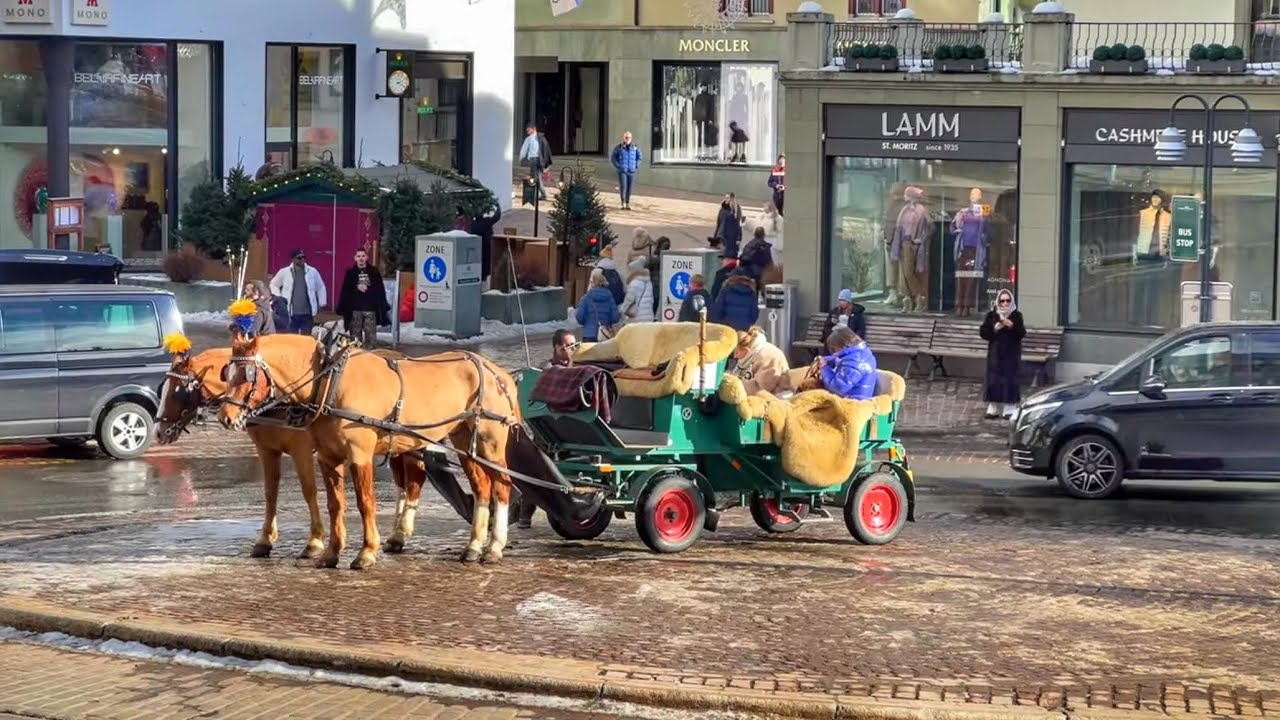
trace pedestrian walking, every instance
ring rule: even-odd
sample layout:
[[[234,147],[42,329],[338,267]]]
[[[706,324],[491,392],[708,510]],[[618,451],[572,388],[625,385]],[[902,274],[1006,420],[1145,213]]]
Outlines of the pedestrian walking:
[[[695,274],[690,278],[689,289],[681,304],[678,317],[678,322],[699,322],[701,311],[705,308],[709,308],[712,300],[712,296],[705,286],[706,278],[701,274]]]
[[[784,238],[784,221],[773,201],[766,201],[764,207],[756,220],[756,227],[765,229],[766,238],[770,245],[774,264],[781,264],[782,260],[781,256]]]
[[[742,222],[741,207],[736,204],[736,200],[733,195],[729,193],[722,201],[718,214],[714,236],[723,242],[724,254],[728,257],[738,258],[742,235]]]
[[[611,162],[618,176],[621,205],[623,210],[631,210],[631,198],[636,174],[641,164],[642,156],[640,148],[632,142],[632,134],[627,130],[622,136],[622,141],[611,151]]]
[[[367,251],[359,248],[354,256],[354,264],[345,273],[335,310],[343,319],[346,332],[368,349],[375,348],[378,327],[390,324],[390,307],[387,301],[384,282],[378,269],[369,264]]]
[[[643,257],[635,257],[628,266],[627,289],[624,301],[619,309],[627,323],[650,322],[655,321],[654,306],[654,291],[650,272]]]
[[[744,332],[757,322],[759,316],[756,283],[739,267],[726,281],[714,299],[709,314],[709,321],[725,325]]]
[[[765,228],[758,225],[754,231],[752,239],[743,247],[739,259],[739,265],[752,279],[759,287],[764,273],[768,267],[773,264],[773,255],[771,246],[767,239]]]
[[[519,163],[529,168],[530,176],[535,182],[540,200],[547,200],[543,176],[544,172],[554,163],[548,143],[543,135],[539,133],[535,124],[531,123],[526,127],[526,138],[522,144],[519,156]]]
[[[713,300],[718,297],[725,283],[736,270],[738,266],[738,262],[736,257],[731,257],[726,255],[722,255],[722,267],[715,273],[710,291],[710,295]]]
[[[776,208],[778,215],[782,215],[783,211],[785,192],[785,177],[786,159],[784,153],[778,156],[776,165],[774,166],[768,179],[767,184],[772,193],[772,204]]]
[[[616,325],[621,321],[621,314],[608,287],[608,283],[601,269],[597,268],[592,271],[590,278],[590,287],[580,300],[574,316],[582,329],[582,339],[587,342],[596,342],[609,339],[616,333]]]
[[[657,252],[657,244],[644,227],[638,227],[633,230],[633,238],[630,252],[628,256],[628,264],[633,259],[637,257],[643,257],[650,268],[656,262]]]
[[[304,250],[298,249],[291,254],[292,262],[276,273],[270,284],[270,290],[273,294],[284,298],[287,304],[288,324],[286,332],[293,334],[311,335],[315,321],[315,315],[325,306],[327,299],[327,291],[322,278],[317,270],[306,263]]]
[[[615,244],[611,243],[602,250],[600,257],[595,263],[595,267],[603,273],[608,288],[613,298],[615,305],[621,305],[625,298],[626,286],[618,269],[615,253]]]
[[[1026,333],[1022,315],[1017,309],[1012,292],[1002,288],[997,295],[995,305],[987,314],[980,328],[980,336],[988,342],[985,399],[987,403],[986,418],[1011,417],[1020,400],[1020,390],[1019,377],[1022,341]]]

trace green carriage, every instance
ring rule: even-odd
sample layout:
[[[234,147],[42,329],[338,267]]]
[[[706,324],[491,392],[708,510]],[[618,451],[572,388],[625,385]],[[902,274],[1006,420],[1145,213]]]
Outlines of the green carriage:
[[[827,508],[840,508],[852,537],[866,544],[887,544],[914,515],[914,484],[904,448],[893,435],[905,388],[901,377],[881,370],[875,398],[866,402],[845,400],[821,391],[804,392],[786,400],[766,395],[747,397],[740,380],[724,371],[737,339],[732,328],[686,323],[627,325],[616,338],[580,349],[574,361],[607,369],[618,396],[605,413],[582,406],[553,408],[534,391],[542,372],[531,369],[521,374],[519,395],[523,416],[537,445],[555,466],[556,474],[581,493],[592,493],[598,502],[586,517],[547,511],[552,528],[566,539],[591,539],[601,534],[613,519],[634,514],[639,535],[649,548],[662,553],[679,552],[694,544],[704,529],[714,531],[725,508],[747,506],[759,527],[774,534],[794,531],[807,521],[832,519]]]

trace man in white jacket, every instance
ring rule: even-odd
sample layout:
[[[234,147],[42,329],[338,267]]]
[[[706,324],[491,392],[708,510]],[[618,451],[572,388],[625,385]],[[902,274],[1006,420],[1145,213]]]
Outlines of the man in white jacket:
[[[326,289],[321,276],[315,268],[308,265],[305,260],[305,254],[301,249],[293,251],[291,264],[283,268],[275,275],[270,284],[271,294],[284,298],[288,304],[289,326],[285,332],[296,334],[310,335],[314,326],[315,315],[326,305]]]

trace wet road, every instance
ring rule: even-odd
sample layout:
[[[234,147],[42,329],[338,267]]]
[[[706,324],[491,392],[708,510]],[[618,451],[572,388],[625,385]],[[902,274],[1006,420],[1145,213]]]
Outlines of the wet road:
[[[67,450],[41,445],[0,445],[0,524],[77,516],[126,516],[133,513],[196,516],[208,513],[257,515],[262,499],[258,462],[241,436],[211,428],[199,431],[176,445],[156,448],[138,461],[110,461],[91,449]],[[984,463],[916,462],[921,512],[924,517],[971,517],[992,523],[1066,529],[1095,527],[1147,529],[1254,537],[1277,536],[1276,516],[1280,513],[1280,485],[1200,482],[1128,482],[1119,497],[1104,501],[1079,501],[1066,497],[1054,483],[1016,474],[993,458]],[[281,512],[290,513],[303,510],[293,470],[286,459],[281,494]],[[395,501],[389,470],[381,467],[377,470],[380,501]],[[915,441],[912,450],[919,455],[928,452],[927,441]]]

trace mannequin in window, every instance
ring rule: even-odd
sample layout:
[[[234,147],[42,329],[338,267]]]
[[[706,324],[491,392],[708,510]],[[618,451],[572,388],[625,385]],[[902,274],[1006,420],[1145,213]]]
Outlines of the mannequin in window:
[[[898,290],[902,298],[902,307],[905,312],[924,312],[928,310],[928,240],[933,226],[928,211],[921,202],[924,190],[915,186],[908,186],[904,192],[905,203],[895,222],[893,240],[890,250],[890,258],[898,262],[899,270]]]
[[[955,282],[955,314],[963,316],[972,314],[976,306],[979,281],[985,274],[990,237],[989,219],[983,204],[983,191],[978,188],[972,188],[969,195],[969,204],[957,211],[952,221],[951,228],[954,235]]]
[[[902,183],[895,183],[890,188],[886,196],[885,212],[882,224],[882,229],[885,257],[885,277],[884,281],[886,293],[885,304],[892,307],[899,307],[902,299],[898,291],[899,264],[891,249],[895,234],[897,218],[905,203],[903,196],[906,185]]]
[[[1165,326],[1171,322],[1167,310],[1170,304],[1170,289],[1165,272],[1169,256],[1170,216],[1164,201],[1164,194],[1158,190],[1152,193],[1146,207],[1138,212],[1138,231],[1133,246],[1134,263],[1137,271],[1134,278],[1135,298],[1132,314],[1135,322],[1142,325]]]

